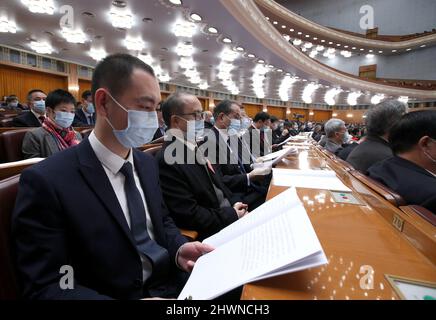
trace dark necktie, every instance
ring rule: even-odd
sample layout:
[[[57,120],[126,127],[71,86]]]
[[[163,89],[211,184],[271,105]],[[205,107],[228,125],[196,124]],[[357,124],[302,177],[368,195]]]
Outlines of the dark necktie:
[[[134,179],[133,170],[132,166],[130,162],[126,162],[120,170],[120,171],[125,177],[124,187],[129,211],[131,230],[138,251],[147,257],[151,262],[153,266],[153,277],[157,274],[165,274],[168,270],[169,256],[168,251],[150,238],[147,230],[146,213],[143,201]]]
[[[39,118],[38,118],[41,124],[44,122],[45,118],[45,116],[39,116]]]

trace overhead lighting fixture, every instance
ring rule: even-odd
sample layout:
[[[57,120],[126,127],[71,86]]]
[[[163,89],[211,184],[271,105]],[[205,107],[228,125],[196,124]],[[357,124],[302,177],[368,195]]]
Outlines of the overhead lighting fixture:
[[[357,99],[363,94],[360,92],[350,92],[347,99],[347,103],[351,106],[355,106],[357,103]]]
[[[90,49],[89,54],[94,60],[99,61],[103,59],[107,56],[107,52],[103,49],[99,49],[91,48],[91,51]]]
[[[162,82],[168,82],[172,79],[171,78],[168,74],[165,74],[158,76],[158,79]]]
[[[337,117],[339,115],[337,113],[333,113],[332,116],[333,117]]]
[[[208,83],[206,82],[201,83],[199,85],[199,89],[204,90],[208,89],[209,87]]]
[[[379,51],[377,52],[381,54],[384,52],[381,50]]]
[[[357,48],[356,47],[352,47],[352,50],[356,50]]]
[[[319,44],[316,48],[317,51],[322,51],[326,48],[324,46],[320,45]]]
[[[302,35],[302,32],[298,32],[298,35]]]
[[[232,62],[237,58],[239,57],[239,53],[231,50],[229,48],[225,48],[221,53],[220,58],[225,61]]]
[[[282,25],[281,28],[284,29],[286,28],[286,25]]]
[[[376,105],[380,103],[384,98],[384,95],[382,94],[378,94],[374,95],[371,99],[371,104]]]
[[[131,12],[125,9],[121,9],[114,7],[112,7],[109,13],[110,15],[110,19],[113,27],[121,29],[131,29],[133,25],[134,21],[134,18]]]
[[[169,0],[170,3],[176,5],[182,5],[182,1],[180,0]]]
[[[329,90],[328,90],[325,95],[324,97],[324,101],[329,105],[331,106],[336,104],[336,97],[342,90],[338,88],[333,88]]]
[[[363,47],[362,49],[361,47],[360,51],[364,51]]]
[[[290,32],[294,32],[295,30],[292,28],[289,29]]]
[[[259,64],[263,64],[266,62],[264,60],[260,59],[258,61]]]
[[[240,52],[244,52],[245,51],[243,47],[236,47],[236,51]]]
[[[30,12],[35,13],[46,14],[53,15],[55,10],[54,0],[21,0],[22,3],[27,7]]]
[[[394,53],[398,51],[395,49],[391,51]]]
[[[407,104],[409,100],[409,97],[407,96],[401,96],[398,98],[398,102],[399,101],[403,103]]]
[[[302,98],[303,102],[308,104],[312,103],[312,96],[319,86],[318,85],[313,83],[309,83],[304,89],[303,91]]]
[[[306,38],[309,38],[311,36],[309,35],[305,35]]]
[[[311,58],[315,58],[318,54],[318,51],[314,50],[312,50],[309,55]]]
[[[376,56],[373,54],[367,54],[366,57],[368,59],[372,59]]]
[[[218,30],[217,29],[213,27],[210,27],[207,29],[209,33],[216,34],[218,33]]]
[[[352,53],[349,51],[343,50],[339,53],[346,58],[348,58],[352,56]]]
[[[179,62],[179,64],[182,69],[191,69],[195,67],[195,63],[192,57],[182,57]]]
[[[199,22],[202,21],[202,17],[199,15],[195,13],[192,13],[190,16],[192,20],[197,21],[195,22]]]
[[[279,23],[277,21],[273,21],[273,24],[276,25]]]
[[[313,110],[312,112],[311,110],[309,113],[309,116],[313,116],[314,114]]]
[[[61,33],[64,38],[70,43],[80,43],[82,44],[86,42],[87,38],[86,34],[81,30],[77,29],[78,30],[74,30],[70,28],[65,28],[65,27],[61,29]]]
[[[411,51],[413,49],[409,48],[407,49],[405,50],[407,51]]]
[[[222,41],[225,43],[232,43],[232,40],[229,38],[224,38]]]
[[[17,32],[17,28],[15,22],[7,19],[7,17],[3,16],[4,17],[0,17],[0,33],[9,33],[7,32],[14,34]]]
[[[314,45],[310,42],[308,42],[304,44],[304,47],[308,49],[312,48],[313,46]]]
[[[353,116],[354,115],[350,113],[345,116],[348,118],[352,118]]]
[[[35,51],[40,54],[50,54],[54,51],[52,47],[49,43],[45,42],[31,41],[30,45],[31,49]]]
[[[140,54],[139,53],[138,58],[141,60],[145,63],[151,66],[152,65],[154,61],[151,55],[148,55]]]
[[[283,79],[279,88],[279,96],[282,101],[288,101],[289,99],[289,91],[293,84],[297,81],[296,79],[291,77],[288,75],[286,75]]]
[[[426,44],[424,44],[419,47],[424,48],[426,47]]]
[[[295,46],[299,46],[302,42],[303,41],[299,39],[295,39],[294,38],[293,43]]]
[[[188,57],[192,56],[194,52],[194,48],[192,44],[179,43],[175,49],[176,54],[179,56],[184,57]]]
[[[192,38],[193,36],[196,32],[197,28],[195,24],[191,22],[185,21],[179,21],[174,24],[174,25],[172,30],[175,36],[180,37]]]
[[[136,38],[136,39],[128,37],[124,40],[124,43],[127,49],[133,51],[142,51],[145,46],[145,45],[144,41],[140,38]]]
[[[327,41],[323,39],[322,38],[321,43],[325,43]]]
[[[253,54],[248,54],[247,57],[251,58],[255,58],[255,55]]]

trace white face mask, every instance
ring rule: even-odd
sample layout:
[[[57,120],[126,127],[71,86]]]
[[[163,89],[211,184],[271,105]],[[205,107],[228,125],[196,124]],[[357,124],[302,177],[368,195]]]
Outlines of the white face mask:
[[[136,148],[141,146],[150,142],[159,126],[158,121],[157,112],[155,111],[150,112],[144,111],[128,110],[120,104],[117,100],[113,98],[111,94],[107,92],[113,101],[121,108],[128,113],[128,124],[126,128],[122,130],[116,130],[107,117],[106,120],[112,128],[115,136],[122,145],[126,148]]]

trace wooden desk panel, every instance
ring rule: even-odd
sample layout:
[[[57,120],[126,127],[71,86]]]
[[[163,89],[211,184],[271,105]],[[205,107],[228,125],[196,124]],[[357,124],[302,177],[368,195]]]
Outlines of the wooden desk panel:
[[[310,218],[317,235],[329,261],[328,265],[272,278],[245,285],[241,299],[261,299],[400,299],[385,277],[386,273],[420,280],[436,282],[436,266],[412,245],[401,232],[394,228],[379,211],[385,205],[385,210],[399,210],[391,206],[378,196],[373,194],[349,174],[347,168],[341,168],[340,164],[333,163],[331,159],[323,157],[314,146],[310,151],[299,150],[299,155],[285,159],[277,166],[281,168],[304,169],[320,169],[326,166],[333,168],[344,183],[352,189],[354,194],[364,205],[339,204],[333,201],[329,191],[311,189],[297,188],[297,192]],[[287,189],[286,187],[276,186],[272,180],[268,195],[268,200]],[[366,288],[369,271],[374,270],[372,289]]]

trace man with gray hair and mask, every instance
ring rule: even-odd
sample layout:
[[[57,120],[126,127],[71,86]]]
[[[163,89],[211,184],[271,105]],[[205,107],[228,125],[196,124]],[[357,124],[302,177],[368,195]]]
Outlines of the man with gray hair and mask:
[[[348,145],[349,138],[350,138],[344,121],[337,119],[333,118],[328,121],[325,125],[325,131],[327,140],[324,148],[338,156],[342,158],[341,155],[347,148],[350,148],[350,145]]]
[[[400,121],[401,117],[407,112],[407,105],[397,100],[385,100],[368,111],[366,119],[367,136],[364,141],[355,148],[345,160],[349,163],[357,170],[364,173],[374,164],[388,158],[392,157],[393,153],[390,145],[388,141],[391,128]]]

